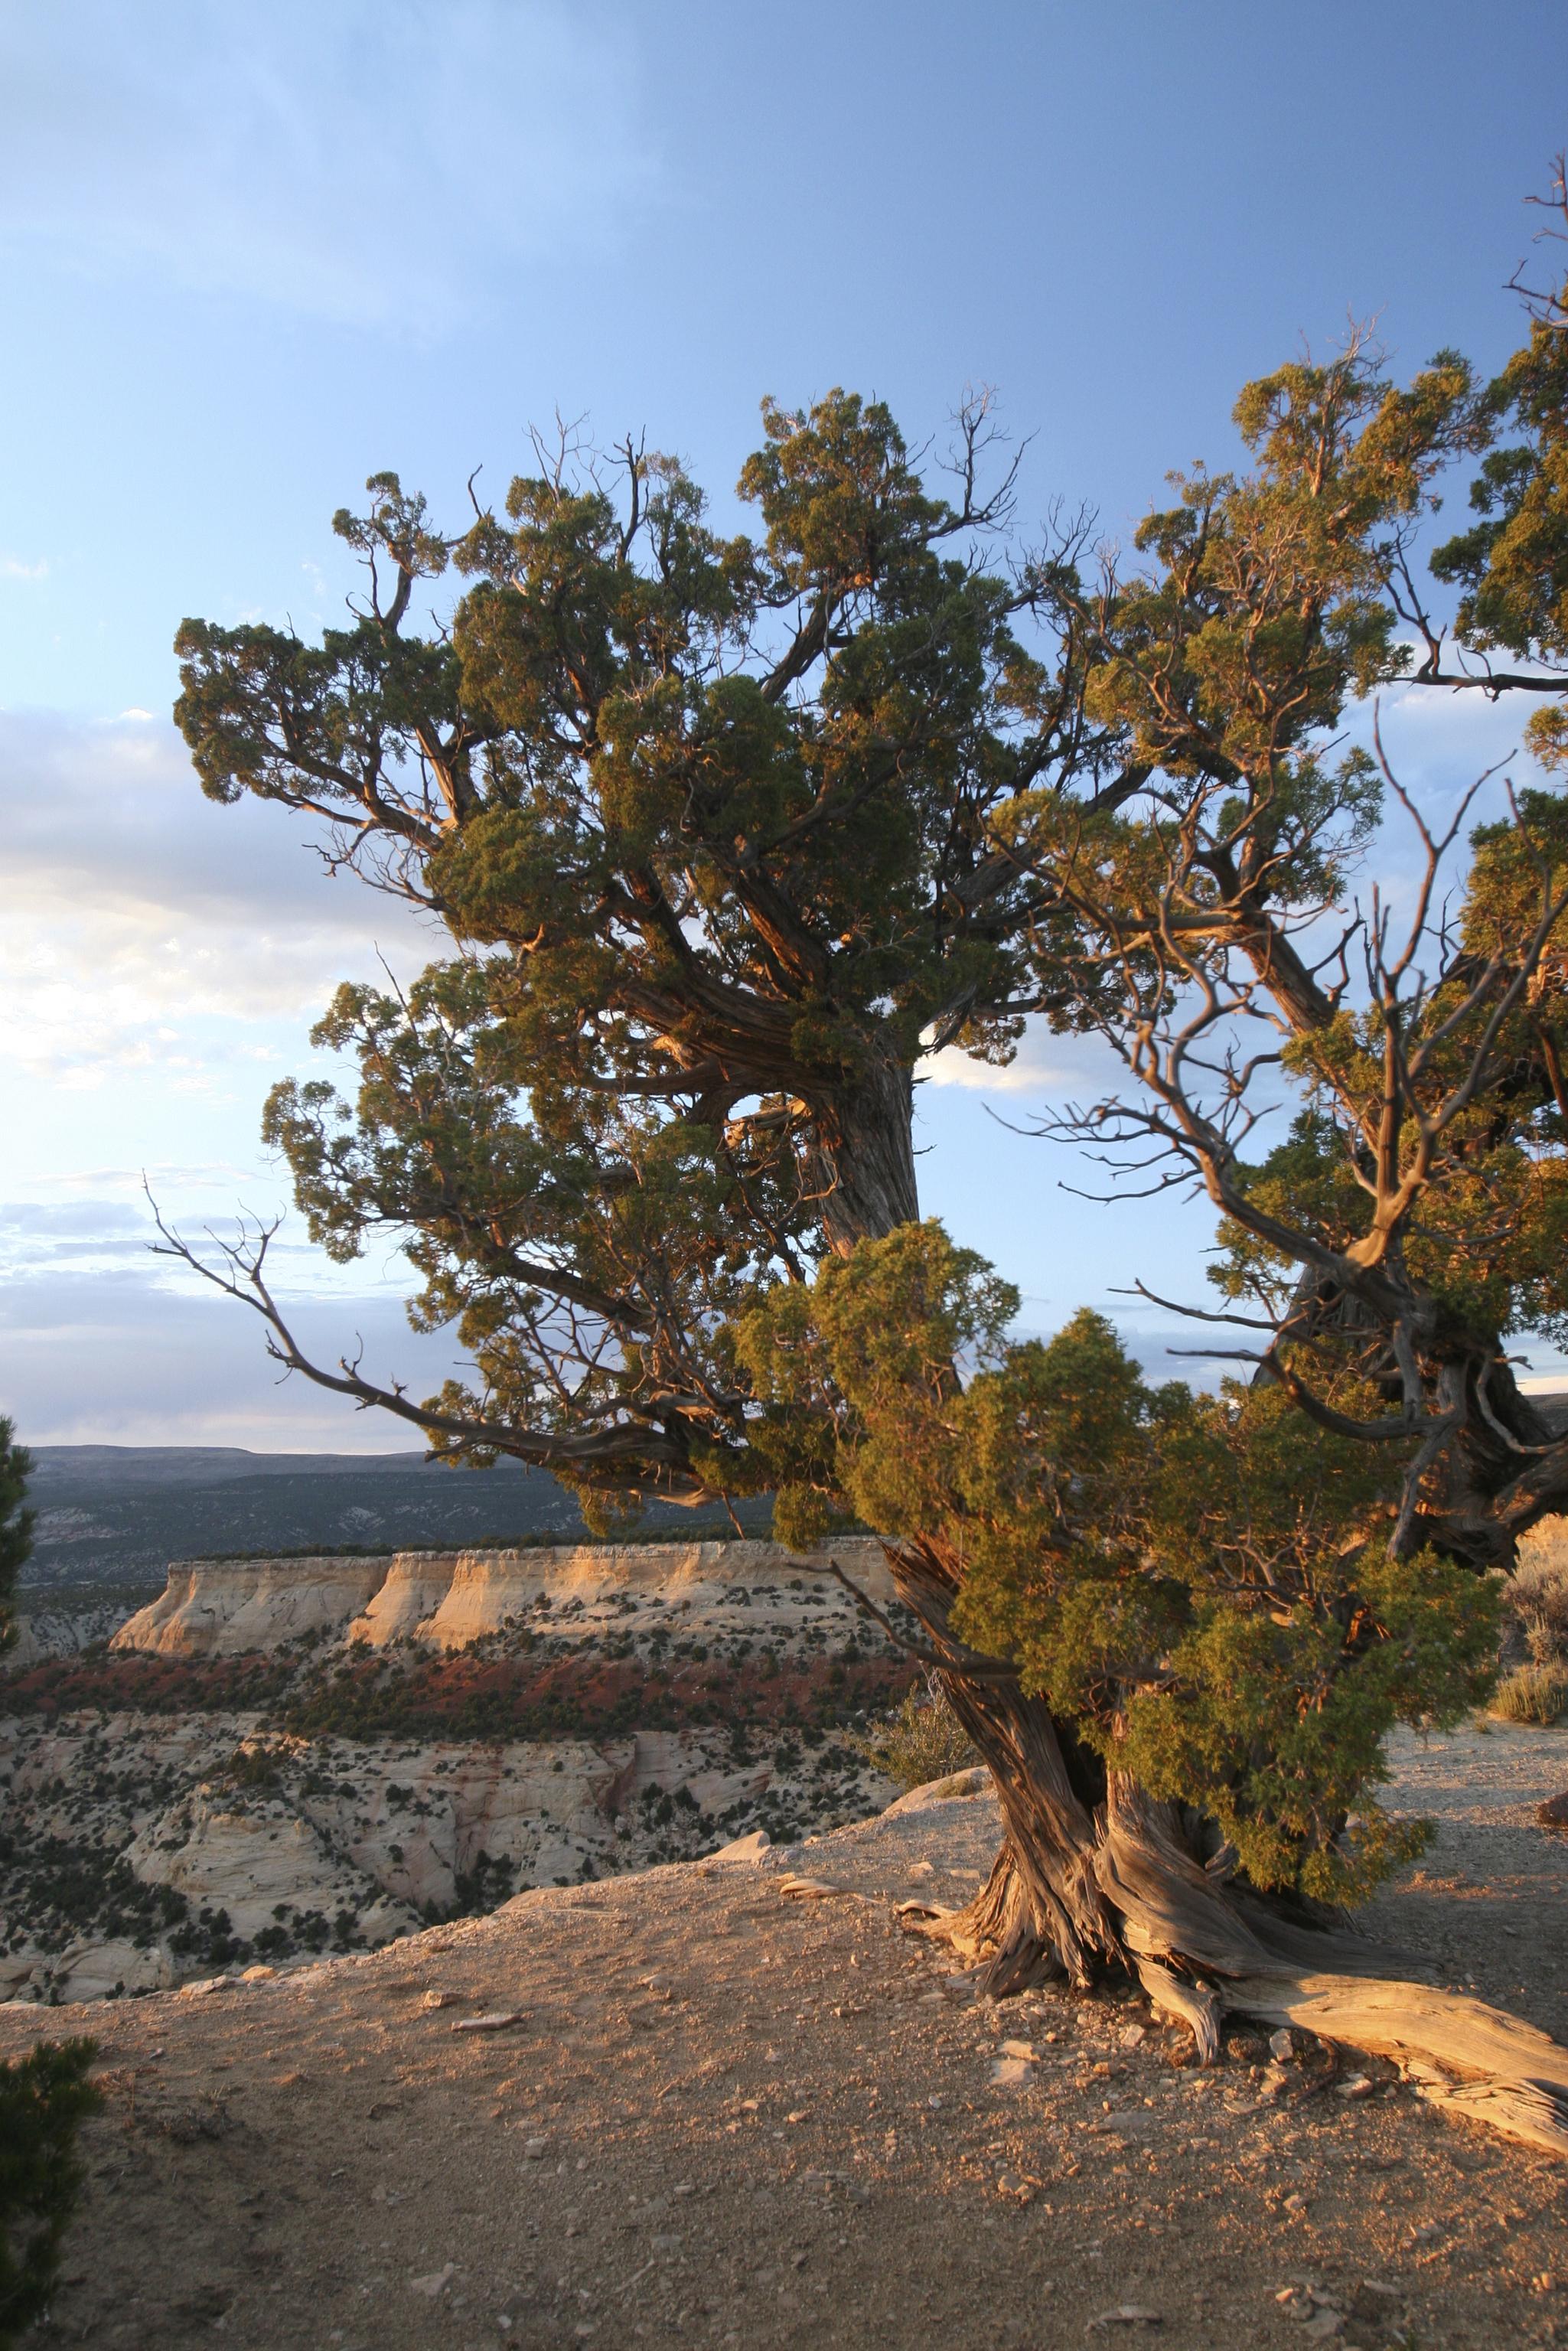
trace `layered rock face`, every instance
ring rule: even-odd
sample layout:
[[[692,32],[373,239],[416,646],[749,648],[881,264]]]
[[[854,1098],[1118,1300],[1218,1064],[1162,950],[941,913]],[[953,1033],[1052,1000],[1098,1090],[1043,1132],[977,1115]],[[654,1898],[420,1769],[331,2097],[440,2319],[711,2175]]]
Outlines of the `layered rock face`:
[[[831,1557],[881,1605],[894,1595],[881,1544],[861,1537],[803,1554],[761,1541],[396,1553],[385,1557],[189,1562],[172,1564],[164,1594],[128,1620],[112,1637],[113,1649],[191,1657],[223,1657],[278,1649],[309,1633],[381,1647],[406,1639],[448,1652],[520,1623],[541,1604],[580,1604],[589,1616],[614,1613],[628,1601],[652,1601],[714,1628],[760,1604],[776,1620],[800,1614],[793,1596],[822,1586],[838,1593],[826,1569]]]
[[[771,1543],[739,1541],[183,1562],[170,1568],[166,1592],[120,1626],[110,1650],[63,1658],[47,1703],[18,1675],[15,1705],[0,1704],[0,1997],[47,2001],[131,1993],[225,1970],[297,1964],[322,1950],[375,1946],[433,1919],[488,1909],[526,1886],[560,1885],[703,1854],[755,1830],[787,1838],[859,1816],[893,1792],[846,1732],[887,1694],[899,1656],[828,1568],[829,1552],[800,1556]],[[881,1546],[863,1539],[833,1546],[831,1556],[879,1606],[893,1598]]]
[[[566,1884],[707,1851],[784,1805],[792,1820],[853,1818],[886,1798],[888,1785],[835,1741],[810,1750],[768,1738],[740,1746],[724,1730],[639,1731],[616,1739],[507,1742],[306,1740],[260,1730],[254,1716],[206,1716],[172,1723],[128,1715],[0,1721],[0,1782],[15,1853],[0,1895],[0,2000],[79,2001],[150,1991],[249,1962],[290,1965],[327,1948],[373,1947],[458,1910],[491,1908],[522,1887]]]

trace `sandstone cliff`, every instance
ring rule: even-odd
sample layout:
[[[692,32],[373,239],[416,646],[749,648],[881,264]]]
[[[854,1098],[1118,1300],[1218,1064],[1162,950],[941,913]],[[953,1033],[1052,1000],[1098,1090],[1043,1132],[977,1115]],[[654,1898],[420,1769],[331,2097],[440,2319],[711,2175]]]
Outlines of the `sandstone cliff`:
[[[862,1537],[800,1555],[762,1541],[541,1547],[509,1551],[414,1552],[373,1557],[189,1562],[170,1565],[166,1592],[127,1621],[113,1636],[112,1648],[193,1657],[225,1656],[277,1649],[306,1634],[319,1634],[380,1647],[402,1639],[445,1650],[460,1648],[523,1619],[540,1604],[580,1604],[587,1619],[649,1601],[682,1613],[693,1628],[735,1622],[737,1612],[761,1606],[776,1624],[802,1612],[809,1595],[840,1589],[823,1571],[831,1554],[880,1605],[894,1596],[880,1543]]]

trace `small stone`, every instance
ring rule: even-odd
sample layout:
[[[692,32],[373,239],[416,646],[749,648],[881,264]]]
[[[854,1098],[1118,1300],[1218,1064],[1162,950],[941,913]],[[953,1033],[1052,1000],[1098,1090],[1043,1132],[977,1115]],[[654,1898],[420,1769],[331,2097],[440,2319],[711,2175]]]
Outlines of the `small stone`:
[[[998,2176],[996,2186],[998,2194],[1017,2200],[1025,2205],[1032,2201],[1033,2185],[1024,2175],[1013,2170],[1005,2170]]]
[[[1003,2057],[1026,2060],[1031,2062],[1035,2060],[1036,2053],[1032,2044],[1025,2040],[1010,2039],[999,2043],[999,2053]]]
[[[1554,2291],[1559,2283],[1556,2273],[1551,2271],[1543,2271],[1533,2275],[1530,2282],[1531,2291],[1538,2294],[1543,2294]]]
[[[422,2009],[428,2011],[440,2010],[454,2003],[455,1996],[434,1989],[429,1989],[422,1995],[419,2004]]]
[[[525,2143],[524,2153],[526,2158],[531,2160],[542,2160],[549,2143],[546,2137],[529,2137]]]
[[[1305,2213],[1308,2208],[1306,2199],[1299,2192],[1292,2192],[1282,2199],[1282,2210],[1294,2215],[1301,2215]]]
[[[1344,2314],[1332,2304],[1325,2304],[1318,2308],[1312,2316],[1302,2328],[1299,2340],[1305,2342],[1323,2342],[1334,2339],[1342,2333],[1345,2324]]]
[[[1353,2322],[1380,2324],[1391,2319],[1403,2298],[1398,2288],[1378,2281],[1364,2280],[1357,2288],[1351,2303],[1349,2316]]]
[[[1568,1829],[1568,1790],[1541,1802],[1537,1808],[1536,1818],[1539,1824],[1552,1829]]]
[[[656,2234],[651,2240],[653,2249],[655,2253],[668,2255],[676,2254],[680,2252],[683,2241],[678,2234]]]
[[[1343,2098],[1354,2101],[1365,2099],[1373,2095],[1374,2085],[1368,2077],[1357,2074],[1350,2077],[1337,2085],[1336,2094]]]
[[[241,1970],[240,1980],[246,1982],[258,1982],[274,1979],[277,1972],[275,1967],[258,1962]]]
[[[444,2293],[455,2273],[455,2264],[449,2261],[440,2270],[409,2280],[411,2290],[434,2302]]]
[[[1027,2085],[1034,2079],[1034,2067],[1029,2060],[1016,2057],[1001,2057],[993,2063],[990,2077],[992,2086],[1019,2087]]]
[[[922,1859],[911,1864],[906,1872],[906,1878],[912,1882],[920,1882],[931,1880],[936,1875],[934,1865],[928,1860]]]
[[[1295,2053],[1295,2045],[1291,2032],[1287,2028],[1283,2028],[1270,2034],[1268,2044],[1271,2056],[1277,2061],[1282,2063],[1292,2058]]]
[[[1120,2045],[1124,2049],[1135,2049],[1142,2045],[1147,2037],[1146,2030],[1142,2024],[1134,2023],[1125,2028],[1120,2037]]]
[[[1158,2325],[1163,2324],[1163,2314],[1149,2307],[1130,2304],[1125,2304],[1105,2311],[1089,2322],[1089,2328],[1103,2331],[1114,2325]]]
[[[520,2011],[497,2011],[465,2018],[454,2022],[450,2029],[454,2032],[468,2033],[472,2032],[487,2033],[498,2032],[516,2025],[523,2021]]]

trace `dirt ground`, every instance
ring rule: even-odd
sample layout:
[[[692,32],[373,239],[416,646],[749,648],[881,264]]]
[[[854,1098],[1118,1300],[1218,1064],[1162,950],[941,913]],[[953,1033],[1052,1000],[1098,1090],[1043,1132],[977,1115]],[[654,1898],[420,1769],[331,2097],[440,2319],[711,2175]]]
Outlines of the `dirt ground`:
[[[691,1863],[590,1886],[526,1894],[492,1917],[272,1980],[46,2012],[0,2007],[0,2055],[16,2055],[45,2031],[97,2035],[109,2100],[87,2137],[91,2179],[68,2246],[65,2285],[39,2340],[144,2351],[204,2343],[251,2351],[520,2346],[929,2345],[954,2351],[1156,2340],[1176,2351],[1265,2351],[1296,2343],[1484,2347],[1568,2340],[1568,2167],[1436,2115],[1383,2065],[1333,2064],[1313,2047],[1270,2070],[1261,2036],[1201,2074],[1138,2000],[1037,1998],[987,2008],[966,1998],[942,1955],[900,1930],[891,1903],[917,1892],[960,1901],[990,1861],[996,1813],[985,1794],[905,1808],[753,1863]],[[1427,1859],[1378,1906],[1375,1927],[1439,1959],[1448,1977],[1568,2039],[1568,1840],[1529,1825],[1532,1802],[1568,1784],[1568,1733],[1495,1729],[1401,1748],[1393,1802],[1440,1820]],[[782,1890],[791,1870],[843,1890],[801,1900]],[[470,2017],[513,2017],[497,2030],[459,2030]]]

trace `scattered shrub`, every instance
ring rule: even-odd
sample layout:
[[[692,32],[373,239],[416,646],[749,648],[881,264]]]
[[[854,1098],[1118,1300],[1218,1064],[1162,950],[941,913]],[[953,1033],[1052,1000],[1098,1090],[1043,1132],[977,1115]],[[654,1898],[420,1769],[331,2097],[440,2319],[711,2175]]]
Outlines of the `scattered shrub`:
[[[57,2271],[61,2245],[84,2176],[75,2147],[81,2121],[100,2104],[100,2094],[86,2078],[97,2048],[90,2040],[78,2039],[37,2046],[23,2060],[0,2065],[0,2351],[9,2351],[47,2307]]]
[[[1568,1562],[1561,1559],[1525,1559],[1508,1585],[1508,1605],[1523,1635],[1531,1663],[1538,1667],[1568,1666]]]
[[[1531,1665],[1518,1667],[1500,1680],[1490,1703],[1490,1711],[1502,1720],[1546,1727],[1556,1722],[1568,1708],[1568,1665]]]
[[[938,1685],[934,1681],[910,1689],[897,1708],[882,1718],[868,1733],[852,1736],[852,1743],[873,1766],[907,1791],[976,1764],[980,1759]]]

